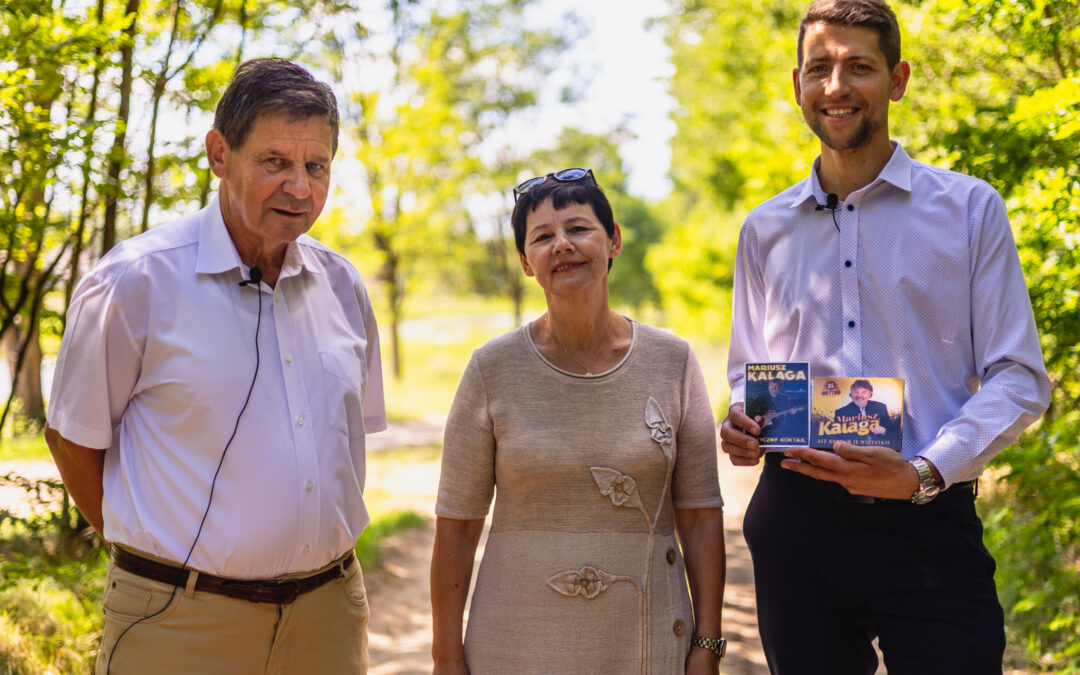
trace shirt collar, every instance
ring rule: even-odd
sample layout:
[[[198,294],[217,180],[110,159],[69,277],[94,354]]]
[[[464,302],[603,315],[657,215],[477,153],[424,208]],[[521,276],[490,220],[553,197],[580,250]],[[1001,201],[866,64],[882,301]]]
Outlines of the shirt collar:
[[[196,274],[218,274],[238,270],[240,281],[247,278],[251,271],[242,261],[224,222],[218,196],[215,194],[203,210],[199,230],[199,244],[196,270]],[[322,267],[306,246],[300,246],[297,240],[287,246],[279,279],[296,276],[305,270],[320,275],[323,271]],[[300,239],[304,239],[308,235],[302,235]]]
[[[911,174],[913,166],[913,162],[899,143],[893,142],[894,149],[889,161],[874,180],[868,185],[851,194],[857,194],[876,186],[880,183],[886,182],[906,192],[911,192]],[[812,198],[816,204],[822,204],[826,203],[827,195],[821,186],[818,175],[821,159],[820,154],[814,161],[809,177],[803,180],[790,205],[791,208],[797,208]]]

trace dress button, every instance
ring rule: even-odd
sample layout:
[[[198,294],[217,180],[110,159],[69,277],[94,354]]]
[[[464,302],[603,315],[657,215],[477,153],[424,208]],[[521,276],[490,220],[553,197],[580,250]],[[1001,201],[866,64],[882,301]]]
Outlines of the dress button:
[[[313,484],[311,481],[307,481],[305,486],[305,490],[309,492],[313,490]]]
[[[685,632],[685,624],[683,620],[680,619],[675,621],[673,627],[673,631],[675,635],[681,637]]]
[[[852,262],[850,260],[846,260],[844,264],[845,266],[845,267],[849,268],[852,266]]]
[[[293,359],[291,353],[287,353],[284,358],[287,363],[291,363]]]
[[[669,548],[666,554],[666,558],[669,564],[674,564],[676,560],[676,552],[674,548]]]
[[[305,553],[305,554],[310,552],[310,545],[305,545],[303,548],[303,553]]]
[[[855,326],[856,325],[854,320],[850,320],[847,325],[848,325],[849,328],[854,328]]]
[[[848,204],[847,207],[847,209],[849,212],[854,210],[855,208],[853,204]]]
[[[303,426],[305,422],[303,417],[301,416],[297,418],[297,423],[299,426]]]
[[[280,293],[276,293],[274,296],[274,298],[275,302],[276,302],[280,301],[281,297]]]

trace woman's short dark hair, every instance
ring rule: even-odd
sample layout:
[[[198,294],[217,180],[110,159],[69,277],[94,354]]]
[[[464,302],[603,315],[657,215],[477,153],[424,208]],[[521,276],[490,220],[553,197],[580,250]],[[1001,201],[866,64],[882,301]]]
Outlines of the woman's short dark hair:
[[[876,32],[879,38],[879,44],[889,69],[894,69],[901,59],[901,35],[896,15],[884,0],[818,0],[809,7],[800,24],[797,43],[797,64],[802,67],[804,37],[808,25],[821,22],[831,24],[866,27]]]
[[[565,208],[572,203],[591,206],[595,215],[610,238],[615,234],[615,223],[611,205],[602,189],[594,180],[586,179],[570,182],[562,182],[549,177],[545,182],[520,196],[515,204],[511,219],[517,250],[524,255],[524,247],[528,214],[534,211],[549,198],[556,210]],[[609,258],[609,270],[612,263]]]
[[[216,108],[213,127],[221,133],[230,148],[239,148],[247,138],[257,117],[265,113],[285,115],[292,123],[317,116],[326,119],[330,125],[332,134],[332,153],[336,153],[339,130],[339,115],[335,96],[329,86],[315,79],[307,70],[296,64],[280,58],[260,58],[244,62],[239,66]]]

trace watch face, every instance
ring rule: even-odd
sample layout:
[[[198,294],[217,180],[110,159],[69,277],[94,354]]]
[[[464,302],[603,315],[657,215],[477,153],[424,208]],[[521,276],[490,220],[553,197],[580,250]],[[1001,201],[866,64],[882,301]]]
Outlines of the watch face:
[[[926,487],[924,486],[918,489],[912,499],[913,502],[919,505],[926,504],[935,498],[939,492],[939,488],[935,486]]]

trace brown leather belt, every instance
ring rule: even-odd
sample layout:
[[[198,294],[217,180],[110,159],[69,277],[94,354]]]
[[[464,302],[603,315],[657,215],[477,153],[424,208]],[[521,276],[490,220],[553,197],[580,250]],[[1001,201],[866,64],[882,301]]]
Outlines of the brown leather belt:
[[[187,585],[189,578],[193,573],[197,574],[193,590],[223,595],[253,602],[277,604],[289,604],[299,596],[314,590],[344,575],[346,570],[358,562],[352,550],[332,567],[308,577],[274,580],[254,580],[225,578],[196,572],[187,568],[175,567],[145,558],[115,545],[112,549],[112,560],[117,568],[145,578],[183,588]]]

